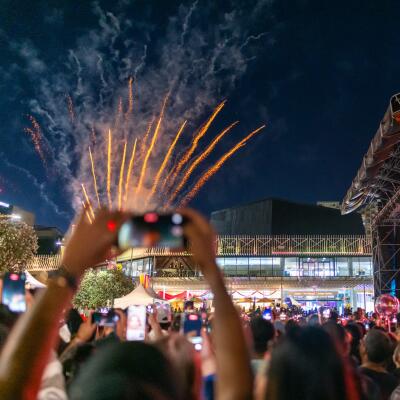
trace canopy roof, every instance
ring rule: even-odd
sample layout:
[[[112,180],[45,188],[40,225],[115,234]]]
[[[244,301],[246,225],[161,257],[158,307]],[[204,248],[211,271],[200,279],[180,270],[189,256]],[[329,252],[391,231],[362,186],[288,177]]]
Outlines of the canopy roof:
[[[141,285],[139,285],[131,292],[125,296],[114,300],[114,307],[124,309],[132,305],[145,305],[152,304],[159,299],[151,296],[147,290]]]
[[[26,284],[27,284],[31,287],[29,288],[35,289],[46,288],[46,285],[39,281],[35,278],[27,271],[25,271],[26,280]]]
[[[376,133],[371,142],[368,150],[364,157],[361,165],[342,203],[341,209],[343,214],[349,213],[372,202],[379,202],[382,208],[386,202],[400,187],[400,171],[399,167],[400,145],[400,93],[393,96]]]

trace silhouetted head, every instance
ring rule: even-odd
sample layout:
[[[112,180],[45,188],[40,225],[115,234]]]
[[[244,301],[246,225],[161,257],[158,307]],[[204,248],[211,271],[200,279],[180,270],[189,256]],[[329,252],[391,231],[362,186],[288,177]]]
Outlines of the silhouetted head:
[[[182,398],[179,391],[174,368],[161,351],[150,345],[140,342],[115,342],[101,348],[82,369],[78,377],[71,387],[70,398],[72,400],[164,400],[173,400]]]
[[[268,343],[274,338],[275,334],[275,330],[274,325],[270,322],[261,317],[255,317],[250,320],[250,325],[253,341],[254,352],[258,354],[262,354],[266,352],[268,348]]]
[[[326,400],[348,399],[343,362],[337,351],[331,338],[324,330],[318,327],[306,327],[299,330],[296,334],[283,340],[273,351],[268,375],[266,396],[266,400],[286,400],[293,399]]]

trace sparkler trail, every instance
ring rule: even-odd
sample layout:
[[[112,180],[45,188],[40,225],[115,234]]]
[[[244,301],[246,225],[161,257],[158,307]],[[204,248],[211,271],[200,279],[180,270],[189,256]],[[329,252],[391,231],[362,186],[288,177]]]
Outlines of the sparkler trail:
[[[198,192],[204,185],[223,165],[231,156],[247,143],[247,141],[263,129],[267,125],[262,125],[262,126],[253,131],[222,156],[214,165],[205,172],[194,186],[186,196],[181,202],[180,205],[181,207],[186,206],[187,203],[193,199]]]
[[[227,100],[225,100],[219,104],[213,112],[209,119],[207,121],[202,127],[199,132],[194,138],[191,146],[179,162],[173,174],[170,182],[168,187],[171,188],[175,181],[178,175],[182,169],[189,160],[192,155],[196,149],[199,141],[203,137],[218,114],[224,106]]]
[[[89,153],[91,164],[91,168],[94,185],[96,196],[99,209],[100,207],[100,203],[98,189],[96,176],[95,171],[94,162],[90,146],[89,149]]]
[[[96,133],[93,125],[91,128],[91,140],[93,147],[96,143]]]
[[[151,192],[146,201],[146,203],[151,199],[155,192],[160,179],[165,168],[168,163],[176,145],[186,125],[187,121],[184,121],[177,133],[172,143],[169,148],[163,161],[160,167],[154,180],[153,186],[152,187]]]
[[[121,164],[119,180],[118,191],[118,209],[121,210],[122,202],[122,189],[123,181],[125,166],[125,162],[127,146],[127,142],[125,140],[124,146],[123,155]]]
[[[94,213],[91,203],[86,191],[84,184],[83,183],[81,184],[83,192],[85,199],[86,202],[89,208],[90,213],[93,219],[94,219],[95,216]]]
[[[154,132],[152,139],[145,157],[143,161],[142,168],[140,175],[139,182],[138,180],[137,192],[140,192],[141,188],[142,188],[143,182],[145,176],[148,160],[150,156],[156,142],[158,134],[160,128],[164,113],[166,104],[169,96],[169,94],[168,93],[164,100],[159,119],[155,129]]]
[[[176,197],[188,180],[197,166],[204,160],[205,160],[219,142],[224,136],[227,133],[235,126],[237,125],[239,121],[236,121],[223,130],[211,143],[203,153],[201,153],[191,165],[185,173],[183,177],[178,185],[174,190],[167,203],[167,207],[169,207],[175,199]]]
[[[109,208],[111,209],[112,208],[111,189],[111,154],[112,136],[111,129],[109,129],[108,134],[108,143],[107,162],[107,192]]]
[[[71,96],[68,94],[66,94],[67,101],[69,114],[70,116],[71,122],[74,123],[75,119],[75,115],[74,111],[73,102]]]
[[[24,131],[28,134],[29,134],[33,143],[35,150],[41,159],[45,167],[47,166],[46,160],[42,146],[42,140],[43,140],[40,126],[36,119],[31,115],[28,115],[29,120],[31,121],[32,127],[33,128],[24,128]]]
[[[128,195],[129,185],[131,178],[132,171],[134,163],[135,155],[136,151],[137,139],[136,137],[132,151],[131,156],[128,167],[128,169],[126,177],[125,187],[124,202],[124,206],[126,206],[127,199]]]

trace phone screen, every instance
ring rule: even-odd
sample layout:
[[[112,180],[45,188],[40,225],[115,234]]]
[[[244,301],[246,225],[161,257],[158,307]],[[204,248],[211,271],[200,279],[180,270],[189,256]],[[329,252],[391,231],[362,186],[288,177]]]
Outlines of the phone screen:
[[[19,313],[26,311],[25,286],[26,277],[24,273],[6,273],[3,280],[2,297],[2,304],[7,305],[11,311]]]
[[[184,217],[180,213],[166,214],[160,214],[153,212],[134,217],[122,225],[118,234],[118,244],[121,250],[125,250],[134,247],[153,247],[158,246],[176,249],[185,249],[185,242],[183,232]]]
[[[127,340],[136,341],[141,341],[145,339],[146,323],[146,306],[142,305],[138,305],[134,306],[129,306],[127,316]]]
[[[200,351],[202,348],[202,341],[201,330],[203,322],[200,314],[192,313],[185,313],[183,324],[183,332],[187,337],[189,341],[193,343],[195,350]]]
[[[92,323],[96,324],[100,326],[114,326],[119,320],[119,316],[114,310],[110,310],[106,312],[94,312],[92,315]]]
[[[271,321],[272,319],[272,313],[271,309],[267,309],[263,311],[262,316],[265,320]]]

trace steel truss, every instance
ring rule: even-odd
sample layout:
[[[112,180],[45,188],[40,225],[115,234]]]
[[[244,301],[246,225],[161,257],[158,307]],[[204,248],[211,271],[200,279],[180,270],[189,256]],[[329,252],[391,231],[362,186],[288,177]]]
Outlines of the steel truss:
[[[391,98],[389,106],[371,143],[368,152],[364,157],[362,164],[347,193],[342,205],[342,212],[347,213],[369,205],[377,208],[377,214],[371,225],[371,235],[374,275],[374,286],[375,296],[394,291],[397,297],[400,297],[400,203],[400,93]]]
[[[372,254],[371,243],[367,237],[362,235],[316,235],[314,236],[217,236],[216,241],[217,256],[274,256],[278,257],[289,256],[358,256],[367,256]],[[189,260],[191,255],[189,252],[174,252],[164,248],[152,248],[147,250],[141,249],[127,252],[118,257],[117,262],[122,262],[150,257],[156,259],[156,268],[166,269],[173,265],[184,265],[186,270],[190,270],[189,265],[191,265]],[[47,256],[41,255],[34,258],[27,266],[28,271],[50,271],[58,268],[61,262],[60,256]]]

